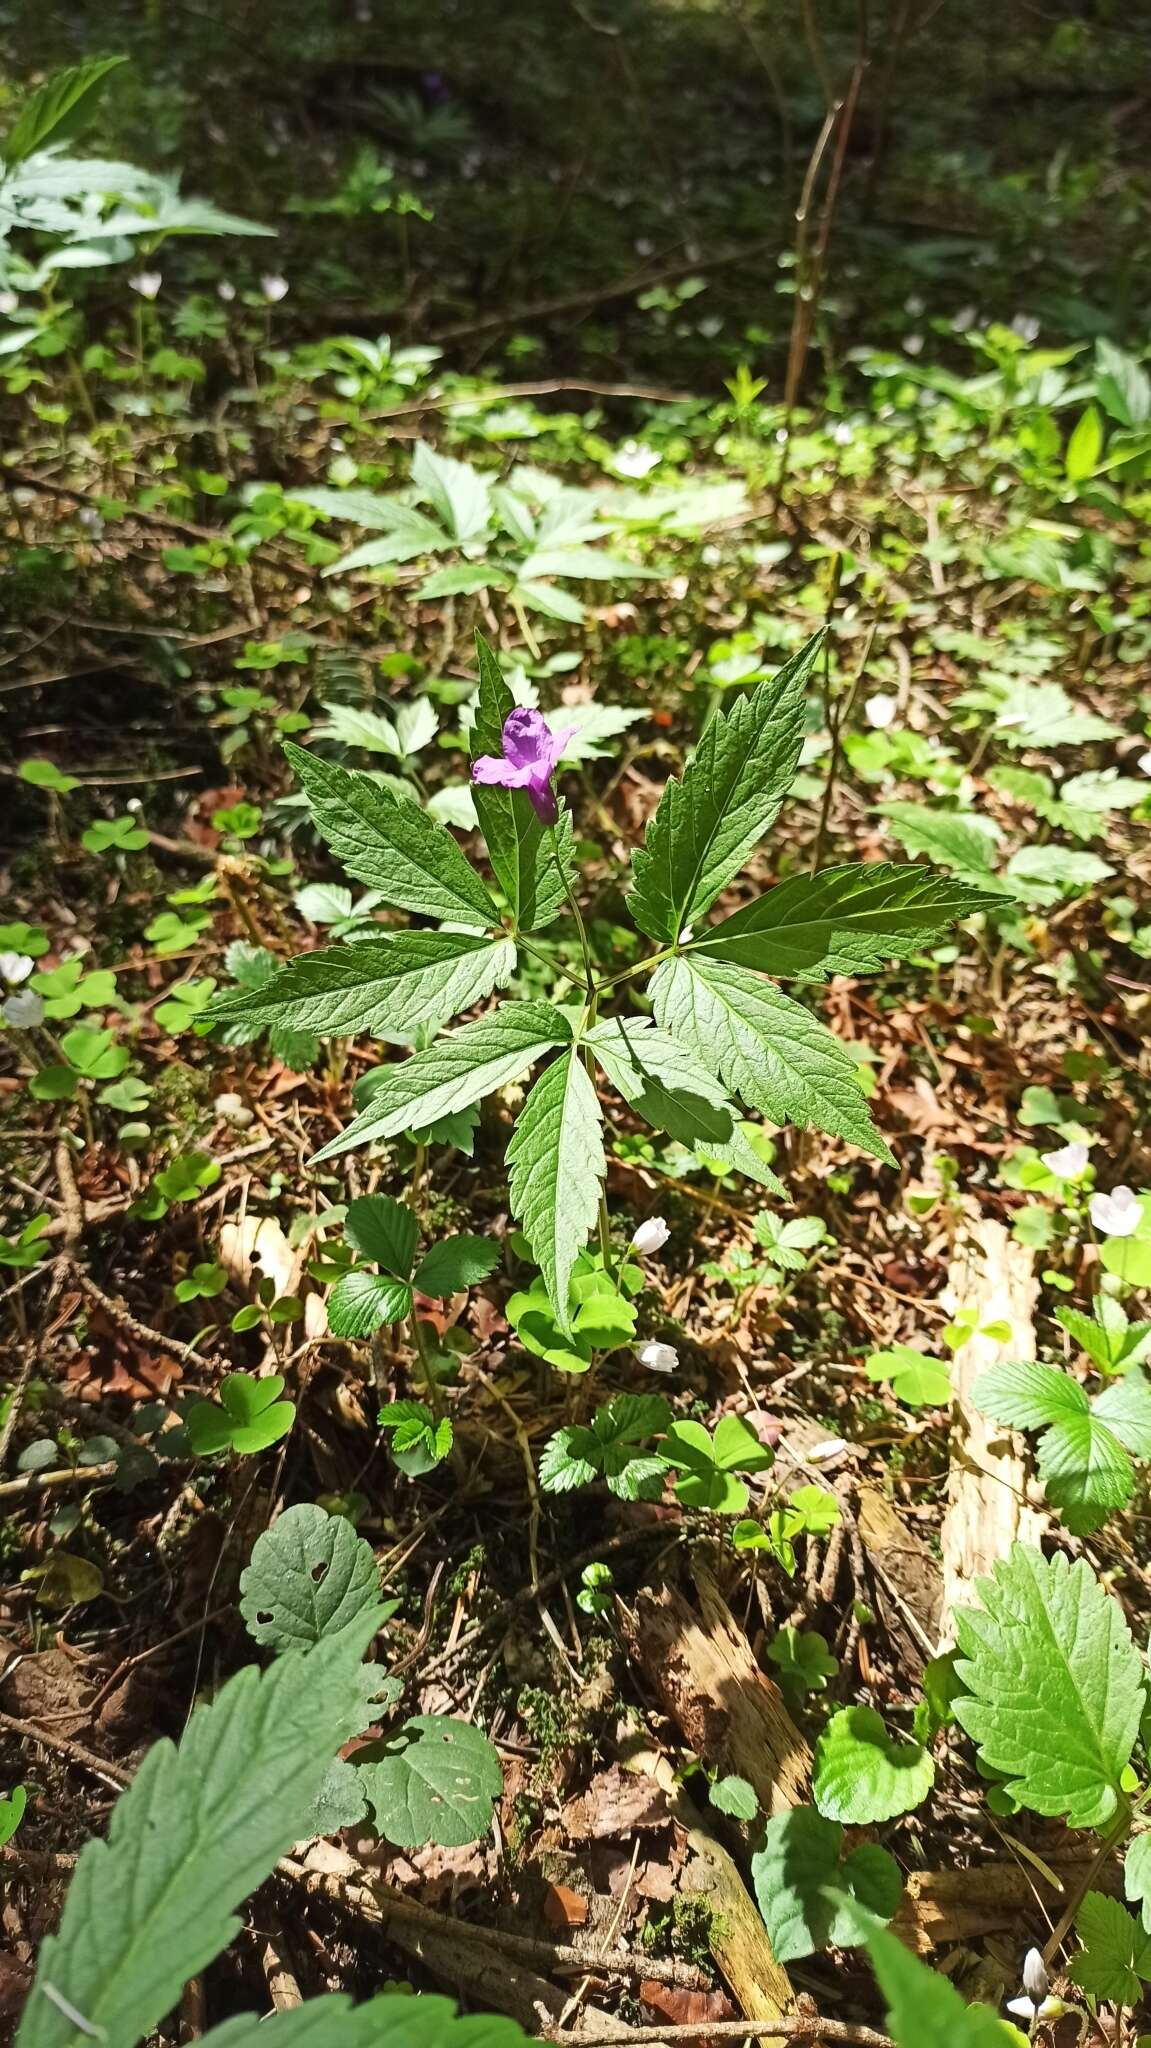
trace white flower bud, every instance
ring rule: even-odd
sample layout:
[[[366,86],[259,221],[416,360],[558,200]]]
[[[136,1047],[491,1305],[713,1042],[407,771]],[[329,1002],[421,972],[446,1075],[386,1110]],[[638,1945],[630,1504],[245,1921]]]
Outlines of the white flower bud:
[[[1129,1186],[1119,1185],[1109,1194],[1100,1192],[1093,1196],[1089,1208],[1091,1220],[1097,1230],[1108,1236],[1119,1237],[1130,1237],[1138,1228],[1142,1215],[1141,1204]]]
[[[642,1257],[658,1252],[667,1242],[671,1233],[663,1217],[647,1218],[636,1231],[631,1242],[631,1248]]]
[[[1042,1954],[1037,1948],[1031,1947],[1025,1957],[1022,1970],[1022,1988],[1035,2006],[1041,2005],[1047,1994],[1049,1987],[1049,1978]]]
[[[1041,1163],[1055,1176],[1064,1180],[1078,1179],[1086,1169],[1089,1159],[1089,1150],[1085,1142],[1074,1141],[1057,1150],[1041,1155]]]

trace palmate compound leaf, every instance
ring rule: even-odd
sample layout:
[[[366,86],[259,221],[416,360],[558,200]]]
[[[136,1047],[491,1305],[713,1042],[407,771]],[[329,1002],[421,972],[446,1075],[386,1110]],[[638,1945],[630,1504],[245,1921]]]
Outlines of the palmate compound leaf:
[[[211,2029],[203,2040],[203,2048],[521,2048],[527,2039],[516,2021],[487,2014],[458,2016],[449,2000],[436,1995],[383,1994],[356,2008],[343,1994],[321,1996],[287,2011],[239,2016]]]
[[[984,1766],[1007,1781],[1007,1790],[1018,1803],[1044,1816],[1065,1816],[1070,1827],[1105,1828],[1115,1813],[1143,1707],[1142,1662],[1118,1603],[1106,1594],[1083,1559],[1071,1566],[1061,1553],[1047,1559],[1033,1547],[1016,1543],[991,1577],[977,1582],[981,1607],[958,1609],[955,1619],[960,1656],[955,1669],[964,1690],[953,1700],[955,1717],[975,1742]]]
[[[663,1396],[619,1394],[599,1409],[589,1425],[568,1425],[554,1433],[546,1445],[540,1459],[539,1478],[544,1491],[568,1492],[603,1477],[612,1492],[625,1499],[636,1498],[625,1475],[638,1458],[641,1445],[666,1431],[671,1421],[671,1408]],[[645,1468],[658,1463],[657,1477],[661,1479],[666,1468],[661,1461],[644,1459]]]
[[[920,1961],[898,1938],[873,1923],[869,1928],[865,1922],[862,1934],[887,2005],[887,2026],[896,2048],[1026,2048],[1025,2036],[984,2004],[966,2005],[949,1980]]]
[[[318,832],[347,871],[377,891],[382,902],[413,913],[482,930],[499,926],[500,919],[489,893],[449,831],[418,805],[397,797],[365,773],[344,769],[285,741],[285,753],[304,790]]]
[[[857,1705],[834,1713],[816,1747],[813,1772],[813,1795],[817,1809],[826,1818],[859,1825],[887,1820],[918,1807],[934,1783],[934,1763],[923,1745],[893,1739],[875,1709]]]
[[[904,959],[941,939],[956,920],[1001,903],[1001,897],[946,878],[926,865],[880,863],[846,865],[791,879],[768,891],[715,927],[697,935],[692,950],[779,977],[799,976],[810,980],[879,970],[890,959]]]
[[[361,1618],[380,1609],[379,1569],[371,1548],[344,1516],[329,1514],[316,1504],[303,1504],[287,1509],[254,1543],[250,1561],[240,1577],[240,1610],[249,1633],[255,1641],[281,1652],[334,1638],[350,1628],[361,1629]]]
[[[832,1944],[838,1947],[857,1946],[864,1937],[859,1921],[844,1910],[844,1893],[866,1907],[882,1922],[889,1921],[897,1909],[902,1888],[898,1866],[888,1852],[877,1845],[863,1844],[841,1861],[844,1829],[812,1808],[801,1805],[768,1820],[762,1845],[752,1858],[752,1876],[756,1899],[778,1961],[784,1964],[807,1957]]]
[[[410,1278],[418,1235],[418,1223],[414,1211],[405,1204],[388,1195],[376,1194],[357,1198],[348,1205],[344,1228],[344,1233],[350,1245],[365,1258],[397,1278],[405,1280]]]
[[[395,1136],[407,1129],[428,1126],[481,1100],[484,1096],[517,1079],[551,1048],[571,1042],[571,1027],[562,1013],[546,1003],[507,1003],[435,1040],[430,1046],[387,1069],[364,1110],[341,1135],[315,1155],[318,1162],[373,1140]]]
[[[1142,1372],[1133,1369],[1090,1402],[1081,1385],[1069,1374],[1042,1363],[1019,1361],[991,1369],[977,1380],[972,1395],[978,1407],[1011,1428],[1044,1430],[1038,1446],[1038,1467],[1048,1497],[1073,1534],[1085,1534],[1102,1525],[1110,1513],[1124,1505],[1134,1489],[1135,1473],[1130,1454],[1151,1458],[1151,1387]]]
[[[645,844],[633,857],[634,884],[628,902],[633,920],[650,938],[669,943],[706,910],[743,865],[776,816],[796,772],[804,734],[804,692],[824,639],[820,632],[774,675],[728,709],[714,713],[681,780],[669,780],[647,829]]]
[[[502,1771],[497,1751],[484,1734],[469,1723],[441,1716],[418,1715],[410,1717],[382,1760],[361,1766],[364,1787],[380,1833],[398,1847],[416,1847],[432,1842],[449,1847],[462,1846],[478,1839],[490,1828],[493,1802],[502,1793]]]
[[[692,954],[669,959],[656,969],[649,988],[657,1023],[704,1062],[716,1067],[730,1091],[779,1125],[809,1126],[845,1139],[887,1163],[894,1163],[890,1152],[870,1120],[852,1057],[824,1025],[770,982],[748,970]]]
[[[742,1136],[739,1112],[719,1082],[692,1050],[644,1018],[631,1017],[599,1021],[584,1037],[615,1090],[650,1124],[692,1149],[735,1166],[779,1194],[786,1193],[780,1181]]]
[[[35,1983],[18,2032],[18,2048],[73,2048],[83,2032],[109,2048],[134,2048],[175,2004],[186,1981],[205,1967],[240,1931],[234,1908],[267,1876],[295,1840],[302,1838],[327,1768],[340,1748],[367,1725],[382,1675],[361,1660],[379,1619],[367,1611],[335,1639],[284,1655],[263,1672],[251,1665],[227,1682],[211,1705],[196,1708],[178,1747],[165,1738],[154,1745],[113,1812],[107,1839],[89,1841],[79,1857],[58,1932],[42,1944]],[[78,2031],[67,2008],[82,2015],[86,2026]]]
[[[412,931],[306,953],[281,968],[259,987],[230,990],[216,998],[204,1014],[215,1023],[251,1022],[255,1025],[306,1031],[320,1036],[368,1036],[399,1044],[411,1044],[425,1027],[436,1027],[477,1004],[506,984],[515,968],[515,946],[509,939],[469,933]]]
[[[570,884],[574,866],[570,812],[563,811],[555,828],[544,827],[523,790],[505,790],[496,786],[475,784],[471,792],[493,870],[511,908],[517,931],[539,931],[556,917],[565,903],[565,878]],[[480,682],[471,741],[471,757],[502,754],[502,726],[516,703],[491,648],[478,632],[476,642]]]
[[[1087,1892],[1076,1916],[1076,1930],[1084,1947],[1069,1964],[1068,1975],[1086,1993],[1098,1999],[1122,2005],[1135,2005],[1142,1995],[1142,1984],[1151,1979],[1151,1940],[1141,1924],[1119,1901],[1099,1892]]]
[[[595,1088],[574,1047],[550,1065],[536,1082],[522,1107],[507,1152],[511,1209],[526,1236],[542,1273],[555,1317],[564,1334],[570,1334],[569,1280],[577,1257],[586,1242],[596,1218],[600,1191],[606,1173],[601,1112]]]

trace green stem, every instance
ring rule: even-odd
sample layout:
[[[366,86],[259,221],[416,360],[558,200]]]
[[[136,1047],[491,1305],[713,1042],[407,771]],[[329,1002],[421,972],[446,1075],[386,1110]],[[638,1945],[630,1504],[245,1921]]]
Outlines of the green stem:
[[[414,1306],[409,1320],[415,1349],[420,1362],[421,1374],[428,1403],[434,1417],[438,1422],[446,1412],[442,1390],[436,1378],[427,1352],[423,1325]]]
[[[594,1023],[602,988],[609,984],[597,985],[586,929],[579,906],[562,865],[557,838],[552,827],[552,849],[560,879],[577,927],[584,967],[588,1002],[588,1024]],[[606,1276],[614,1278],[610,1233],[610,1224],[605,1193],[601,1184],[598,1205],[598,1226],[600,1247]],[[583,1057],[590,1081],[595,1085],[595,1063],[591,1050],[584,1050]]]
[[[553,856],[564,893],[576,924],[583,962],[589,1004],[595,1004],[597,992],[594,971],[586,929],[578,903],[562,864],[556,830],[553,825],[551,843]]]

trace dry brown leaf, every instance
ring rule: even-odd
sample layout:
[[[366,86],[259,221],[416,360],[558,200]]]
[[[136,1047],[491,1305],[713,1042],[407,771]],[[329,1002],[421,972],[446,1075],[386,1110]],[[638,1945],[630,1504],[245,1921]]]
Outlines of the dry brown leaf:
[[[651,1779],[625,1772],[616,1764],[594,1778],[584,1793],[566,1802],[561,1818],[570,1839],[574,1842],[615,1838],[627,1835],[639,1828],[651,1828],[665,1825],[668,1817],[664,1795]]]

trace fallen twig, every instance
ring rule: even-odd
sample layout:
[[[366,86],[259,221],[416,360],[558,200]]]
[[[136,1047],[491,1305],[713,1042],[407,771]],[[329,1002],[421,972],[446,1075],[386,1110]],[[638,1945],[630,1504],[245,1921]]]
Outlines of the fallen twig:
[[[73,1258],[61,1261],[70,1278],[118,1324],[141,1342],[158,1348],[203,1372],[211,1374],[214,1368],[211,1360],[193,1347],[163,1334],[137,1319],[126,1306],[106,1294],[82,1267]]]
[[[791,2040],[852,2044],[852,2048],[894,2048],[890,2037],[866,2025],[824,2019],[813,2015],[792,2015],[770,2020],[749,2020],[709,2021],[673,2026],[662,2025],[597,2033],[593,2036],[570,2032],[546,2031],[539,2037],[545,2041],[570,2043],[594,2038],[598,2048],[614,2048],[637,2042],[670,2042],[774,2036]]]

